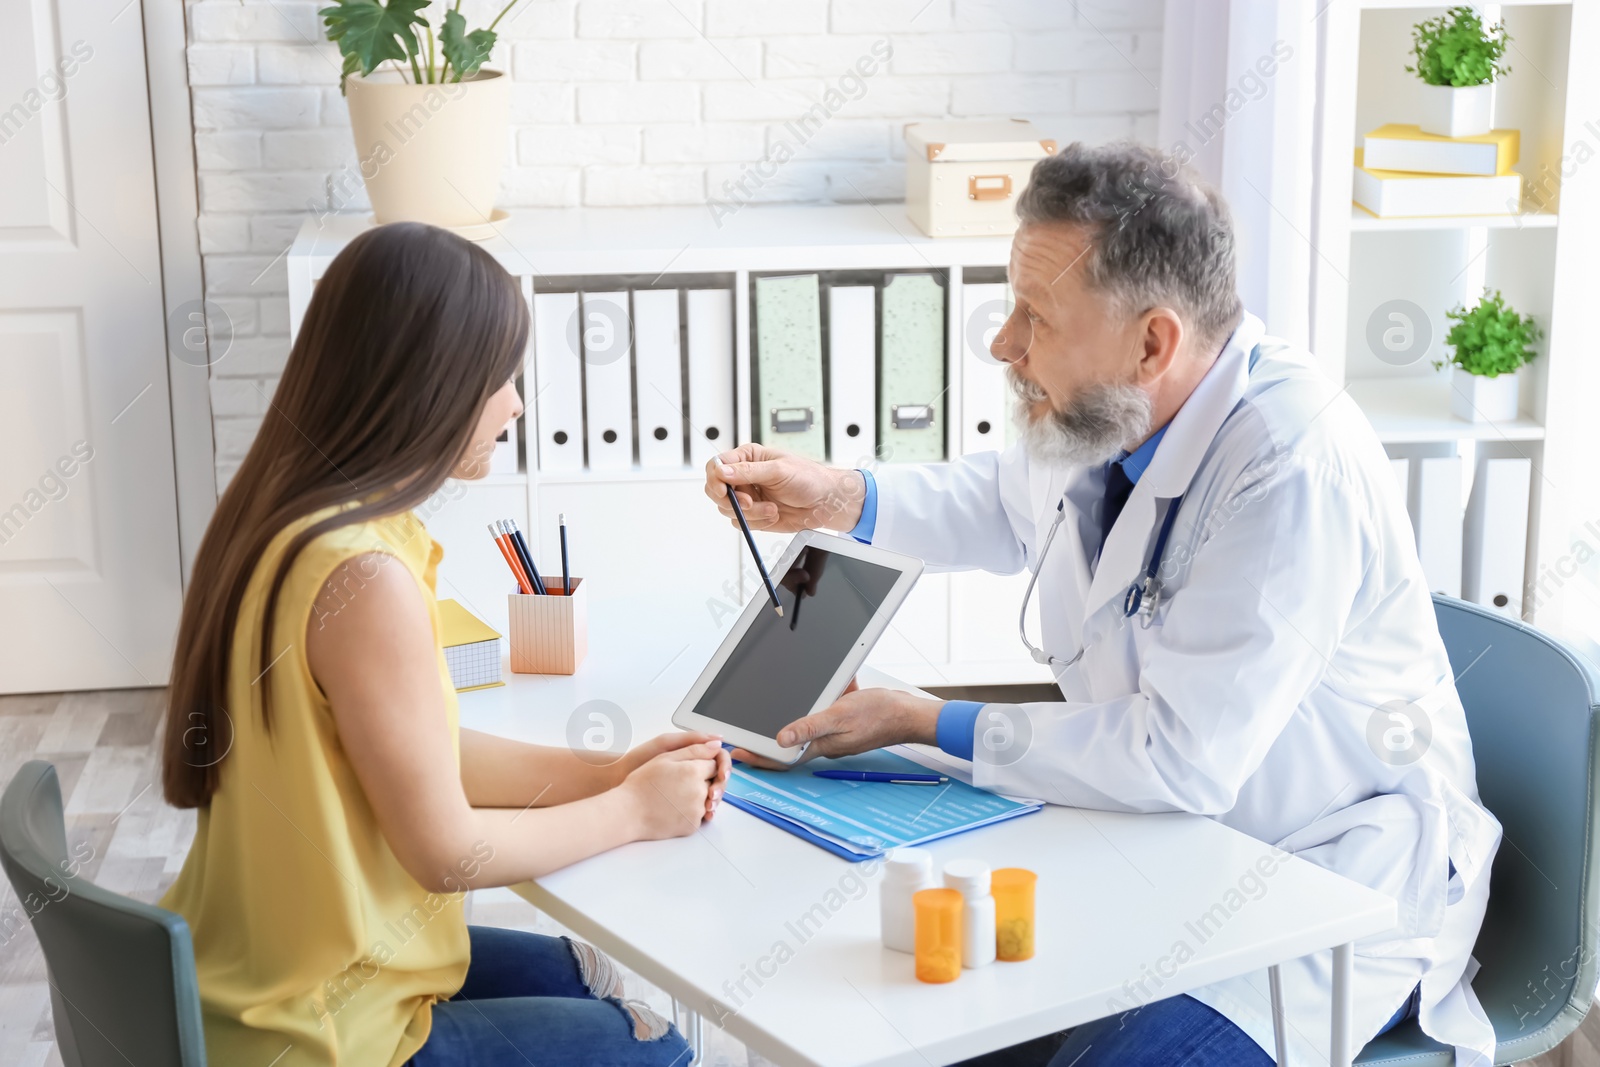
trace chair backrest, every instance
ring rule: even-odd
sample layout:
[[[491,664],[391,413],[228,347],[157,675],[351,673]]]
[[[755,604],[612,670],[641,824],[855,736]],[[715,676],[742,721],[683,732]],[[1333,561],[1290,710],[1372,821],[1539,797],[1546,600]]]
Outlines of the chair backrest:
[[[23,908],[29,915],[46,959],[59,1050],[65,1067],[205,1067],[201,1014],[189,928],[180,916],[99,888],[80,875],[66,847],[61,794],[54,766],[34,760],[24,765],[0,797],[0,860]]]
[[[1600,919],[1600,868],[1595,807],[1600,676],[1589,663],[1556,640],[1517,621],[1454,598],[1435,595],[1435,610],[1465,711],[1476,760],[1477,781],[1483,803],[1501,822],[1505,833],[1493,866],[1488,910],[1473,954],[1483,966],[1472,985],[1498,1036],[1496,1063],[1524,1061],[1553,1048],[1579,1025],[1592,1002],[1596,986],[1597,923]]]

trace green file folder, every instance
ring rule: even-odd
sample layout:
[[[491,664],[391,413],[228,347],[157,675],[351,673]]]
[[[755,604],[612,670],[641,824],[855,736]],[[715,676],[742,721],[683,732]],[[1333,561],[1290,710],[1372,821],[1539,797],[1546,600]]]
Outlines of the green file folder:
[[[755,280],[757,408],[753,424],[755,440],[819,460],[826,459],[819,279],[816,274],[786,277],[759,277]]]
[[[945,459],[945,292],[931,274],[901,274],[890,276],[882,292],[879,409],[879,453],[886,462],[916,462],[937,461]]]

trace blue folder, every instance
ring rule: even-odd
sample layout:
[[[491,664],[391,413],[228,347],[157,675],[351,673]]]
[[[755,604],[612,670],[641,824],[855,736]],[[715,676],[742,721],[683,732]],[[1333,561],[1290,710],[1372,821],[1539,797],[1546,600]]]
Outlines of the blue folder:
[[[734,806],[854,863],[876,857],[894,847],[918,845],[1040,810],[1041,802],[1009,799],[955,780],[936,786],[913,786],[816,778],[811,771],[829,769],[927,773],[929,769],[894,753],[881,750],[841,759],[815,759],[788,771],[765,771],[736,762],[724,796]]]

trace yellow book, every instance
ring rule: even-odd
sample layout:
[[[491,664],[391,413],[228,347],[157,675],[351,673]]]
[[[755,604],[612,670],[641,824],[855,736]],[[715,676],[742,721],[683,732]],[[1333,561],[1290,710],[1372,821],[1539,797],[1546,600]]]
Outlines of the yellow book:
[[[1493,176],[1454,175],[1377,169],[1363,165],[1363,151],[1356,148],[1353,181],[1353,199],[1356,205],[1379,218],[1512,215],[1519,212],[1521,206],[1522,176],[1516,172]]]
[[[1386,124],[1366,134],[1364,138],[1366,165],[1371,169],[1442,174],[1485,176],[1502,176],[1512,173],[1512,166],[1519,160],[1520,132],[1514,129],[1499,129],[1471,137],[1453,138],[1422,132],[1418,125]]]
[[[501,678],[500,635],[453,599],[441,599],[437,601],[446,660],[453,683],[458,691],[485,688],[504,684]]]

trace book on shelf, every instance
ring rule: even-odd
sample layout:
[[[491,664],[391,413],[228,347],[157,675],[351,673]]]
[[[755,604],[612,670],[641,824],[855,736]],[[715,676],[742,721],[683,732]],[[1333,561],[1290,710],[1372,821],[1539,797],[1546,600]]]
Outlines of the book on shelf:
[[[437,603],[446,663],[457,692],[502,685],[500,642],[501,635],[453,599],[439,599]]]
[[[1479,216],[1510,215],[1520,212],[1523,177],[1514,171],[1508,174],[1492,176],[1448,175],[1370,168],[1363,165],[1363,151],[1356,148],[1352,198],[1356,204],[1375,216],[1387,218],[1402,217]]]
[[[1453,175],[1508,176],[1519,157],[1520,135],[1516,129],[1497,129],[1481,135],[1455,138],[1423,132],[1418,125],[1387,124],[1367,133],[1363,139],[1365,166],[1370,169]]]

